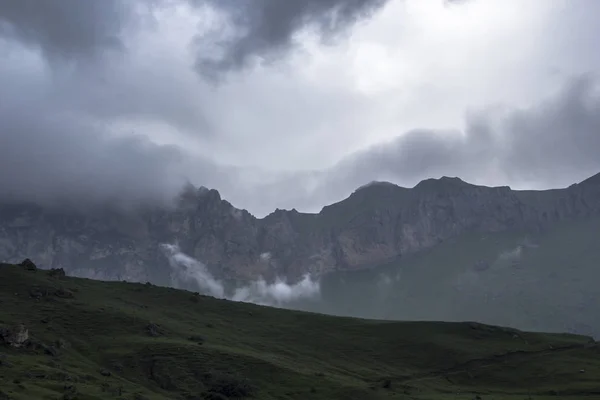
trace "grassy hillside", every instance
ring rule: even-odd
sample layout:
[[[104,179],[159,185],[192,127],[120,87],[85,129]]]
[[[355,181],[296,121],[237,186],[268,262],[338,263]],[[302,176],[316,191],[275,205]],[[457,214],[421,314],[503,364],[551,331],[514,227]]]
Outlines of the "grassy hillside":
[[[262,307],[199,296],[190,292],[141,284],[96,281],[53,276],[47,271],[31,271],[19,266],[0,265],[0,338],[0,394],[0,399],[226,399],[231,398],[280,399],[520,399],[581,398],[600,399],[600,349],[585,336],[528,333],[471,323],[411,322],[393,323],[334,317]],[[21,341],[11,335],[20,323],[28,329],[29,337],[19,349],[9,345]]]
[[[337,272],[323,278],[320,300],[292,305],[302,309],[332,314],[384,319],[421,320],[472,320],[522,329],[559,332],[574,332],[600,337],[600,321],[597,317],[597,308],[600,303],[600,234],[600,220],[596,218],[558,224],[544,233],[520,232],[509,232],[493,234],[468,234],[446,241],[428,251],[408,257],[378,268],[355,272]]]

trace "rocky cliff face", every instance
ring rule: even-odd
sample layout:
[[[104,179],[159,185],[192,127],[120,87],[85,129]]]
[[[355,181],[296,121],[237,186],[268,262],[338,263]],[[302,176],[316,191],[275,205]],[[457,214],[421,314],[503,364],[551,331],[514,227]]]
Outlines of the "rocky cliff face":
[[[334,270],[362,269],[429,248],[451,237],[470,232],[494,232],[512,230],[539,230],[559,221],[600,215],[600,173],[594,177],[565,189],[542,191],[514,191],[507,187],[487,187],[471,185],[457,178],[428,179],[409,189],[383,182],[375,182],[360,188],[344,201],[325,207],[319,214],[305,214],[295,211],[277,210],[261,220],[221,199],[217,191],[203,188],[184,192],[175,208],[119,212],[112,210],[98,210],[86,213],[45,208],[30,204],[5,204],[0,207],[0,261],[17,262],[29,256],[41,267],[62,267],[71,274],[103,279],[120,279],[166,283],[170,273],[166,257],[160,250],[160,243],[177,243],[184,252],[202,261],[220,278],[251,279],[261,276],[271,278],[277,275],[295,278],[307,273],[321,274]]]

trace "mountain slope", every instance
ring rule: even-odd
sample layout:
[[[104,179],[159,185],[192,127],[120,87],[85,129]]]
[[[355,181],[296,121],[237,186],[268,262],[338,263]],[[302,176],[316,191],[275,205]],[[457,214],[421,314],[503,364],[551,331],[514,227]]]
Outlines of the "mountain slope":
[[[600,215],[600,174],[568,188],[544,191],[514,191],[507,187],[494,188],[472,185],[455,178],[428,179],[409,189],[387,183],[375,182],[360,188],[345,200],[326,207],[318,214],[306,214],[295,211],[277,210],[261,220],[221,199],[217,191],[204,188],[184,191],[175,208],[144,210],[126,213],[112,210],[99,210],[84,213],[71,210],[49,209],[35,205],[13,204],[0,206],[0,260],[16,262],[28,256],[44,267],[64,267],[70,274],[108,279],[170,283],[167,260],[160,250],[160,244],[178,242],[182,251],[204,262],[217,277],[246,280],[263,276],[269,279],[277,275],[296,278],[306,273],[322,274],[338,270],[361,270],[429,249],[444,241],[464,234],[515,231],[538,232],[562,221],[578,220]]]
[[[0,265],[0,358],[0,398],[5,399],[227,399],[251,397],[255,399],[373,399],[400,398],[423,399],[491,399],[600,398],[600,349],[589,338],[581,336],[530,333],[472,323],[411,322],[395,323],[331,317],[219,300],[183,291],[147,285],[115,282],[109,283],[61,276],[60,271],[29,270],[21,266]]]
[[[600,216],[583,220],[555,223],[552,227],[536,233],[510,231],[482,234],[466,234],[450,239],[431,249],[371,269],[359,271],[338,271],[327,275],[321,281],[321,295],[318,299],[287,305],[291,307],[332,314],[384,319],[461,321],[470,320],[528,330],[579,333],[600,337],[600,321],[597,317],[600,294],[598,287],[600,276]]]

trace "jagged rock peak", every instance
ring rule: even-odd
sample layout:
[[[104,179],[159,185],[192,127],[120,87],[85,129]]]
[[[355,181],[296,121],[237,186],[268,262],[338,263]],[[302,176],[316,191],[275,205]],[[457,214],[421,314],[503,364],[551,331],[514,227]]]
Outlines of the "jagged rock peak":
[[[211,200],[221,201],[222,199],[220,194],[218,190],[214,189],[210,189],[206,194],[207,197]]]
[[[348,199],[382,198],[383,197],[397,196],[399,194],[408,190],[408,189],[402,187],[390,182],[384,181],[373,181],[369,183],[362,186],[357,189],[350,195]],[[325,206],[324,209],[329,208],[329,206]],[[330,205],[335,207],[335,204]]]
[[[399,186],[395,184],[387,181],[372,181],[359,187],[354,191],[357,192],[366,189],[376,187],[397,187]]]
[[[440,179],[431,178],[423,180],[416,185],[413,189],[422,190],[430,190],[447,189],[474,186],[468,183],[457,177],[442,176]]]
[[[296,210],[295,209],[291,211],[284,209],[276,208],[274,211],[265,216],[265,219],[276,218],[281,218],[287,216],[289,212],[290,213],[296,212]]]
[[[598,173],[586,179],[579,183],[581,185],[596,185],[600,186],[600,173]]]
[[[196,191],[196,192],[198,195],[202,195],[207,194],[210,190],[210,189],[204,186],[200,186]]]
[[[470,184],[456,178],[446,177],[426,180],[409,189],[386,182],[373,182],[359,189],[346,199],[326,207],[318,214],[299,213],[292,210],[278,210],[263,219],[257,219],[246,211],[237,209],[221,197],[218,191],[190,185],[183,192],[181,202],[173,209],[151,209],[132,215],[102,210],[93,214],[75,214],[67,210],[48,212],[40,208],[17,204],[0,207],[0,259],[16,263],[31,256],[41,268],[64,268],[68,274],[103,279],[170,282],[171,268],[163,268],[168,261],[158,249],[162,243],[179,243],[183,252],[199,259],[220,278],[250,280],[265,276],[299,277],[307,273],[323,274],[336,270],[353,270],[365,268],[430,248],[447,239],[467,233],[481,234],[513,230],[538,231],[559,222],[600,216],[600,174],[581,182],[577,188],[542,191],[512,191],[507,187],[489,187]],[[272,254],[267,263],[259,257],[264,253]]]
[[[182,190],[179,195],[179,199],[184,202],[188,202],[197,203],[200,199],[211,200],[215,200],[220,201],[221,199],[220,193],[215,189],[210,189],[204,186],[196,187],[191,184],[187,184]]]

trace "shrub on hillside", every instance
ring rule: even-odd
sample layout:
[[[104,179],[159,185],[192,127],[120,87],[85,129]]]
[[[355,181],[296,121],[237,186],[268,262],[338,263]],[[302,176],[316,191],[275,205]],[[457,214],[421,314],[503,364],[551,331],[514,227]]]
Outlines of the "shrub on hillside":
[[[209,388],[209,393],[221,395],[227,398],[244,398],[253,396],[256,392],[256,388],[251,383],[248,379],[224,373],[212,373],[208,375],[208,380],[207,385]],[[212,397],[216,400],[219,397]]]

